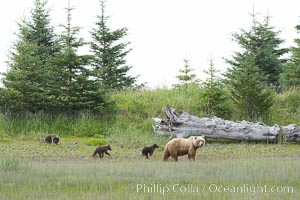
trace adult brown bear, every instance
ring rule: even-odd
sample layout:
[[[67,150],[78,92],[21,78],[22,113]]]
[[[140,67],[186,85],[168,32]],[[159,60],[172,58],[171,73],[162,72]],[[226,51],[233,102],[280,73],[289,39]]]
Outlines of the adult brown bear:
[[[177,138],[173,139],[167,143],[165,149],[163,153],[163,161],[167,161],[170,156],[176,161],[178,161],[178,156],[182,156],[187,154],[189,159],[191,159],[195,160],[196,150],[201,147],[205,144],[205,140],[204,136],[190,136],[190,137],[186,139],[182,138]]]
[[[103,158],[104,157],[104,153],[110,156],[110,154],[108,152],[109,149],[111,151],[112,150],[110,146],[111,145],[103,145],[98,147],[97,147],[92,156],[95,157],[98,152],[100,158]]]

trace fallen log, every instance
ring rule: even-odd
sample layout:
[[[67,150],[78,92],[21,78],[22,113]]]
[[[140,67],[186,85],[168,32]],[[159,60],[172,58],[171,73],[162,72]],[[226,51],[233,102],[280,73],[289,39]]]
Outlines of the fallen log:
[[[223,139],[238,140],[261,141],[267,141],[274,142],[278,141],[279,136],[284,138],[285,141],[290,142],[300,142],[300,127],[295,124],[291,124],[287,126],[282,126],[282,127],[277,124],[273,126],[268,126],[261,122],[256,123],[245,121],[234,122],[216,117],[210,118],[200,118],[189,114],[185,112],[181,112],[177,114],[175,109],[167,106],[163,108],[163,113],[166,115],[167,119],[153,118],[155,124],[153,127],[155,132],[159,135],[169,135],[175,137],[187,137],[191,135],[203,135],[208,138]]]

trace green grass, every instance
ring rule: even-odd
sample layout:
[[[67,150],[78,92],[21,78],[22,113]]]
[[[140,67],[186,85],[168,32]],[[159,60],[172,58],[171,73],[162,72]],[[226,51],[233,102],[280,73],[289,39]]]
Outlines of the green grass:
[[[22,118],[14,119],[0,114],[0,199],[167,199],[298,199],[300,182],[299,176],[300,158],[300,151],[299,144],[278,144],[214,141],[208,141],[206,145],[198,151],[195,162],[189,162],[186,157],[180,157],[178,164],[172,161],[166,162],[161,161],[162,153],[168,138],[155,135],[152,128],[153,122],[151,117],[164,117],[161,110],[163,106],[170,105],[178,110],[183,110],[200,117],[205,116],[199,109],[199,94],[192,87],[189,91],[170,90],[164,89],[123,92],[112,95],[116,105],[114,113],[104,117],[94,116],[88,113],[80,113],[76,118],[64,115],[52,116],[40,113],[34,114],[25,114]],[[268,124],[275,124],[286,125],[290,123],[300,124],[299,94],[294,92],[277,95]],[[235,193],[231,192],[211,192],[208,187],[213,184],[229,188],[246,186],[249,190],[253,185],[265,186],[269,189],[273,186],[293,186],[293,193],[261,192],[251,195],[251,191]],[[199,192],[178,192],[170,191],[164,195],[159,192],[137,192],[137,184],[144,184],[150,187],[157,184],[171,188],[176,184],[184,189],[194,185]],[[95,147],[101,143],[110,144],[112,148],[111,157],[104,155],[104,159],[92,158]],[[61,136],[59,145],[50,145],[40,141],[47,133],[55,133]],[[154,154],[148,161],[141,154],[141,148],[156,143],[161,147],[155,150]],[[105,141],[96,142],[104,137]]]
[[[17,157],[9,157],[5,156],[7,157],[0,158],[0,169],[4,171],[4,172],[11,171],[16,171],[20,170],[26,166],[26,162],[25,162],[19,158]]]
[[[107,141],[112,147],[111,156],[104,155],[103,159],[95,158],[91,156],[96,147],[85,144],[91,138],[63,137],[58,145],[51,145],[35,140],[23,140],[15,138],[10,141],[0,143],[0,199],[128,199],[298,199],[300,184],[300,173],[296,173],[300,166],[300,149],[298,144],[281,144],[249,143],[217,143],[208,141],[204,147],[197,151],[196,162],[190,162],[186,156],[181,157],[177,163],[171,160],[162,163],[161,159],[164,146],[167,140],[166,138],[159,138],[158,143],[160,148],[156,149],[152,157],[148,161],[141,154],[142,147],[151,143],[124,143],[109,137]],[[293,192],[260,192],[260,190],[253,191],[253,187],[257,186],[269,189],[274,186],[283,187],[288,186],[293,188]],[[169,193],[153,192],[154,183],[161,188],[169,188]],[[226,189],[234,190],[236,188],[247,188],[248,191],[240,192],[231,192]],[[145,185],[145,192],[143,187],[137,193],[137,187],[144,186]],[[217,185],[221,192],[215,192]],[[155,136],[153,141],[159,137]]]
[[[18,171],[0,171],[0,184],[1,188],[0,199],[289,199],[297,199],[299,195],[300,179],[300,174],[296,173],[300,166],[300,160],[287,158],[283,159],[273,158],[266,159],[260,158],[256,159],[204,160],[199,158],[196,162],[165,162],[154,160],[136,160],[134,163],[126,160],[96,160],[85,162],[80,161],[66,162],[34,162]],[[279,187],[279,192],[272,192],[270,191],[273,186]],[[289,191],[283,191],[282,187],[289,187]],[[258,188],[266,186],[266,191]],[[226,190],[227,186],[231,190]],[[159,189],[153,189],[158,186]],[[253,187],[257,187],[256,191]]]
[[[96,147],[89,144],[91,138],[73,137],[61,137],[59,145],[47,144],[39,140],[26,140],[15,138],[5,142],[0,142],[0,158],[5,157],[15,157],[25,159],[31,161],[65,161],[80,160],[84,161],[92,159],[91,156]],[[236,142],[232,143],[227,142],[219,143],[208,141],[206,145],[197,152],[197,156],[202,159],[211,160],[235,159],[268,158],[283,158],[287,157],[297,159],[300,155],[300,151],[299,144],[276,144]],[[155,151],[152,159],[157,160],[161,160],[162,153],[167,140],[165,137],[154,136],[146,141],[139,142],[138,139],[131,141],[118,140],[114,137],[108,138],[106,144],[110,144],[113,150],[111,152],[111,157],[105,158],[113,160],[118,159],[143,160],[145,159],[141,155],[141,150],[144,146],[148,146],[156,143],[160,146]]]
[[[104,138],[91,138],[85,143],[88,145],[95,146],[99,146],[107,144],[107,140]]]
[[[115,107],[111,112],[101,116],[96,116],[88,112],[81,112],[75,116],[68,116],[62,113],[55,116],[49,115],[46,113],[23,113],[19,118],[14,118],[6,115],[0,114],[0,138],[7,137],[40,138],[49,133],[64,136],[91,137],[95,135],[99,135],[105,137],[118,137],[122,140],[134,140],[140,137],[144,142],[153,136],[153,131],[152,127],[154,123],[151,118],[154,117],[166,118],[162,112],[162,108],[167,105],[176,108],[177,111],[184,111],[199,117],[212,117],[201,110],[201,94],[199,89],[190,87],[187,90],[159,88],[154,90],[143,90],[125,91],[117,92],[112,95],[112,99],[115,103]],[[272,125],[277,124],[284,126],[292,123],[296,124],[300,124],[300,96],[298,90],[292,90],[275,96],[274,104],[272,108],[268,119],[263,120],[265,124]],[[233,113],[232,119],[239,120],[244,120],[239,118]]]

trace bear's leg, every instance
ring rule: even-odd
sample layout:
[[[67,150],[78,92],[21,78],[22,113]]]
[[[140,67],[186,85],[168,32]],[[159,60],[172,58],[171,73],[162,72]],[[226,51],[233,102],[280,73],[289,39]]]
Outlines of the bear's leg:
[[[178,161],[178,153],[176,151],[172,151],[171,153],[171,157],[176,161]]]
[[[193,159],[191,160],[195,161],[195,156],[191,155],[189,155],[188,158],[189,160]]]
[[[188,159],[190,160],[191,158],[194,162],[195,160],[196,151],[194,149],[190,149],[192,150],[189,150],[188,155]]]
[[[146,159],[149,159],[148,155],[148,151],[145,155],[146,155]]]
[[[163,161],[167,161],[170,156],[170,154],[168,150],[169,149],[166,149],[163,154]]]
[[[104,153],[107,154],[109,157],[110,155],[110,153],[106,152]]]
[[[151,150],[150,153],[151,157],[153,153],[153,150]]]
[[[99,155],[100,158],[103,158],[103,152],[100,152]]]
[[[172,155],[172,157],[177,163],[178,159],[178,156],[176,155]]]

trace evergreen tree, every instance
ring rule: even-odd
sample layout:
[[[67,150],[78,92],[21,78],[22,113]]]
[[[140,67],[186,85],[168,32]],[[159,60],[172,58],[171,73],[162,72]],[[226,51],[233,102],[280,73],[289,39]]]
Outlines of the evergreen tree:
[[[281,78],[281,82],[284,88],[289,89],[287,88],[294,87],[299,87],[300,85],[300,38],[297,38],[293,40],[295,41],[296,47],[292,47],[290,51],[291,51],[291,57],[288,61],[280,78]],[[297,25],[295,28],[298,34],[300,31],[300,25]]]
[[[59,97],[62,107],[68,112],[72,112],[84,109],[97,110],[101,109],[105,103],[105,93],[102,89],[103,87],[99,84],[89,78],[91,74],[89,69],[87,67],[91,60],[91,56],[87,55],[78,55],[78,50],[86,44],[82,38],[77,38],[80,28],[71,26],[71,12],[73,9],[70,5],[70,1],[67,9],[67,24],[63,26],[63,32],[61,36],[61,51],[57,54],[56,59],[57,63],[56,74],[56,79],[57,89],[56,93]]]
[[[234,105],[237,109],[236,113],[242,119],[253,121],[262,117],[263,118],[267,117],[269,110],[273,103],[274,94],[267,84],[265,75],[260,68],[256,66],[255,59],[251,53],[245,53],[241,54],[237,53],[234,63],[239,63],[232,66],[225,75],[227,78],[226,83],[229,88],[231,92],[232,98]]]
[[[25,19],[22,22],[18,24],[19,28],[19,34],[18,32],[19,41],[15,43],[10,55],[10,60],[8,63],[10,67],[9,71],[7,73],[3,73],[4,76],[3,81],[5,88],[1,91],[1,95],[3,98],[1,103],[3,111],[13,111],[11,112],[28,110],[32,111],[37,109],[38,103],[35,99],[40,99],[43,97],[38,97],[39,93],[35,92],[40,89],[37,83],[36,85],[36,80],[39,79],[39,71],[37,67],[31,67],[41,62],[32,53],[36,48],[37,44],[31,43],[28,39],[28,32],[29,28],[26,24]]]
[[[105,14],[105,0],[100,0],[101,8],[101,15],[97,17],[96,28],[93,29],[91,33],[92,40],[91,45],[91,50],[94,56],[93,67],[94,65],[94,76],[105,85],[106,88],[113,89],[121,89],[133,87],[135,83],[137,78],[128,75],[128,73],[131,68],[126,63],[125,58],[130,51],[127,47],[129,43],[124,43],[120,42],[127,34],[127,29],[125,28],[118,29],[112,32],[107,25],[108,18]]]
[[[231,112],[229,104],[229,97],[221,80],[217,75],[218,71],[214,66],[213,59],[209,59],[209,69],[205,71],[204,72],[209,76],[207,80],[202,83],[203,87],[201,90],[201,110],[203,110],[207,115],[211,116],[215,116],[223,118],[228,119],[231,117]]]
[[[35,7],[32,13],[31,20],[24,20],[19,25],[18,41],[15,43],[11,52],[9,64],[10,68],[8,72],[4,74],[3,83],[9,95],[6,96],[13,99],[6,99],[7,103],[7,109],[14,110],[25,110],[34,112],[41,110],[52,110],[57,106],[57,102],[53,94],[52,88],[55,84],[52,67],[53,67],[54,54],[60,50],[56,44],[56,38],[53,32],[53,28],[50,24],[49,11],[45,8],[47,1],[35,0]],[[16,99],[20,100],[13,105],[11,102],[15,102]]]
[[[186,87],[190,85],[194,85],[198,84],[198,80],[196,76],[197,75],[191,72],[195,71],[190,67],[189,62],[189,60],[185,59],[184,60],[184,68],[179,70],[179,75],[175,77],[180,81],[180,84],[176,85],[175,86],[175,87],[182,86]]]
[[[256,20],[253,13],[253,23],[249,31],[244,30],[242,29],[240,34],[234,34],[234,39],[240,46],[244,51],[251,55],[254,59],[254,63],[257,67],[261,69],[264,74],[267,78],[266,80],[269,86],[275,89],[279,89],[279,76],[283,69],[283,66],[287,59],[282,59],[281,56],[288,52],[288,48],[280,48],[280,46],[284,41],[278,37],[280,31],[274,31],[274,27],[270,26],[269,16],[265,17],[264,21],[261,23]],[[234,60],[228,62],[232,65],[239,65],[240,63],[236,57],[236,63]],[[237,52],[236,56],[240,56]]]
[[[31,19],[28,24],[29,28],[28,38],[31,42],[36,43],[38,47],[36,51],[35,52],[36,55],[40,56],[43,61],[43,62],[47,62],[48,57],[53,55],[54,54],[59,51],[57,44],[56,46],[57,41],[57,37],[54,33],[54,29],[51,24],[50,13],[49,15],[50,10],[46,8],[48,1],[46,0],[35,0],[34,3],[35,6],[31,13]]]

